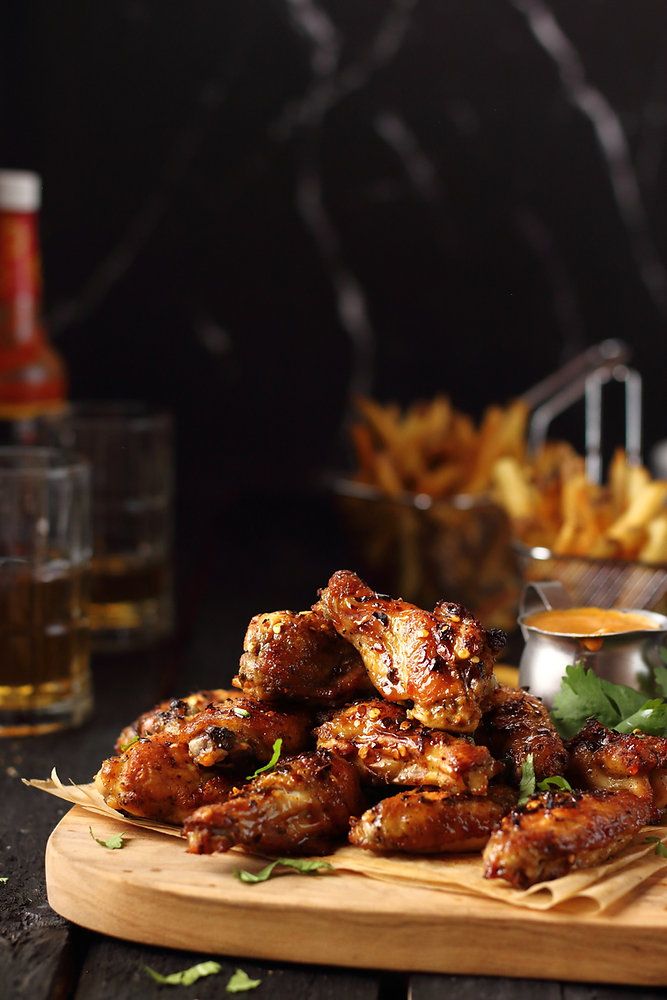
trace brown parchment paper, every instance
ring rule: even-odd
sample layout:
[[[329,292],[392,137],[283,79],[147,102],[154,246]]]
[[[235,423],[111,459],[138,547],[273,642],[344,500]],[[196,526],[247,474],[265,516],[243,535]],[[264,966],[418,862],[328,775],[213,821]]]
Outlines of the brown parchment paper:
[[[344,846],[326,858],[336,868],[379,880],[435,890],[464,892],[535,910],[547,910],[574,900],[587,900],[593,912],[601,912],[620,902],[667,865],[667,858],[655,854],[655,844],[644,842],[647,836],[659,836],[664,843],[667,839],[667,827],[651,827],[644,830],[619,856],[600,866],[574,872],[555,880],[537,884],[526,890],[516,890],[499,880],[484,880],[480,855],[448,855],[429,857],[399,855],[379,856],[352,846]],[[23,780],[25,784],[96,813],[130,825],[181,838],[180,827],[169,824],[130,818],[108,806],[93,784],[80,785],[62,783],[54,768],[48,780]]]

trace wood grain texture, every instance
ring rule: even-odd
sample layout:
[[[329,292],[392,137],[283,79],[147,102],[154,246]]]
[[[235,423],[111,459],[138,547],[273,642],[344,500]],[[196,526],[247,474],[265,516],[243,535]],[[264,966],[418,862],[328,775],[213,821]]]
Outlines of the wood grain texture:
[[[200,857],[186,854],[180,841],[147,831],[133,830],[122,851],[106,851],[89,836],[90,814],[76,807],[65,816],[49,840],[46,857],[49,900],[56,912],[92,930],[145,944],[268,960],[309,961],[319,964],[388,969],[655,985],[667,985],[667,887],[657,879],[629,905],[612,915],[592,916],[573,903],[554,913],[513,909],[495,900],[382,883],[347,873],[309,877],[286,875],[258,885],[246,885],[234,877],[235,868],[253,866],[237,853]],[[94,817],[95,835],[102,838],[128,828],[106,817]]]

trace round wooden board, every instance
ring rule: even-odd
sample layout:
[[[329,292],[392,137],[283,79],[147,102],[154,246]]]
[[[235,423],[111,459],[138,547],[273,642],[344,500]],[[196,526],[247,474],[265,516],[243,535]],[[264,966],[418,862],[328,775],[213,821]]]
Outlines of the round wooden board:
[[[97,932],[141,943],[227,955],[368,968],[659,985],[667,984],[667,922],[665,885],[657,883],[616,915],[596,917],[575,912],[534,912],[475,896],[393,885],[345,872],[307,877],[288,874],[257,885],[242,884],[232,873],[240,867],[256,870],[264,863],[235,852],[227,855],[197,856],[186,854],[182,839],[142,830],[76,807],[64,816],[49,838],[45,857],[49,905],[65,918]],[[91,825],[98,839],[124,832],[127,837],[122,851],[102,848],[89,836]]]

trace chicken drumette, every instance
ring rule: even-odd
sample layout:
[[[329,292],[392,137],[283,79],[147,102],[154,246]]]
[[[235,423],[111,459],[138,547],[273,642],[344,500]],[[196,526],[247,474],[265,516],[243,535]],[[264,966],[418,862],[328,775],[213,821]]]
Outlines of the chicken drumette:
[[[600,864],[623,850],[638,832],[651,818],[651,803],[626,791],[598,792],[549,792],[531,799],[505,816],[497,830],[491,835],[483,854],[485,878],[502,878],[515,888],[524,889],[535,883],[556,878],[575,870]]]
[[[376,852],[438,853],[476,851],[482,848],[501,819],[516,803],[517,795],[514,790],[504,786],[490,786],[487,796],[457,795],[453,796],[441,789],[417,788],[386,798],[363,814],[352,826],[349,839],[354,845]]]
[[[247,630],[238,675],[233,682],[247,696],[263,701],[294,701],[322,705],[341,704],[374,690],[360,656],[350,644],[340,637],[331,624],[313,611],[294,612],[280,611],[254,616]]]
[[[475,741],[488,747],[494,758],[505,763],[509,780],[520,781],[523,765],[528,755],[532,753],[536,780],[565,773],[568,761],[568,755],[562,740],[556,730],[548,711],[541,701],[520,689],[499,686],[492,694],[480,726],[475,735]]]
[[[504,645],[504,635],[498,631],[487,632],[461,605],[441,602],[431,614],[408,603],[375,593],[356,575],[348,571],[338,571],[331,578],[314,609],[330,621],[338,633],[359,651],[374,686],[390,702],[411,702],[410,715],[429,727],[467,733],[475,730],[479,723],[483,706],[495,686],[493,671],[494,654]]]
[[[214,770],[199,767],[191,758],[186,744],[177,742],[167,734],[161,733],[134,743],[121,755],[106,760],[95,778],[96,787],[111,807],[133,816],[166,822],[179,823],[195,809],[208,803],[223,801],[235,786],[232,778]]]
[[[337,712],[316,730],[318,748],[330,750],[353,761],[363,781],[373,784],[430,785],[446,789],[451,794],[466,792],[483,795],[490,779],[500,768],[485,747],[477,746],[469,739],[454,736],[439,730],[428,729],[415,720],[410,720],[404,707],[377,699],[352,705]]]
[[[184,829],[190,853],[209,853],[224,852],[237,845],[262,853],[281,855],[323,854],[328,852],[347,832],[350,816],[359,814],[363,807],[357,775],[353,766],[343,759],[325,751],[294,756],[280,762],[272,772],[257,777],[221,804],[206,806],[197,810],[185,820]]]
[[[640,733],[623,734],[608,729],[594,719],[589,719],[583,729],[567,743],[570,757],[569,774],[572,781],[581,787],[608,790],[624,789],[654,804],[654,819],[658,819],[661,811],[667,807],[667,739]]]

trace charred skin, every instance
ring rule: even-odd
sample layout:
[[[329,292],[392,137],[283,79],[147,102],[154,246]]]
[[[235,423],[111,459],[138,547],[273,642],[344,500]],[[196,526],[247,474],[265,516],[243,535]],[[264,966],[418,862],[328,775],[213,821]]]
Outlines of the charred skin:
[[[244,641],[244,651],[234,683],[246,696],[262,701],[292,701],[318,705],[337,705],[370,693],[374,690],[360,656],[352,646],[339,636],[331,624],[313,611],[294,612],[280,611],[255,616],[249,624]]]
[[[491,836],[483,853],[484,877],[488,879],[501,878],[515,888],[524,889],[536,883],[557,878],[576,870],[600,864],[622,851],[651,817],[651,803],[627,791],[597,792],[549,792],[531,799],[505,816],[499,827]]]
[[[532,754],[536,777],[538,781],[546,777],[565,774],[568,763],[568,754],[563,742],[556,730],[548,711],[541,701],[520,689],[499,686],[492,694],[480,726],[475,735],[475,741],[488,747],[493,757],[505,764],[508,780],[517,782],[521,780],[522,767],[528,755]]]
[[[179,823],[196,808],[210,803],[223,801],[230,793],[234,785],[232,779],[212,770],[201,768],[193,762],[186,744],[175,742],[168,734],[162,733],[148,739],[143,739],[135,743],[121,755],[106,760],[95,778],[95,784],[108,805],[132,816],[166,822]]]
[[[213,689],[194,692],[182,698],[168,699],[159,703],[152,709],[142,714],[119,734],[114,747],[116,753],[120,753],[137,738],[155,735],[159,732],[177,732],[181,721],[196,714],[213,702],[227,700],[228,692],[222,689]]]
[[[476,745],[470,740],[427,728],[411,718],[403,707],[376,699],[349,706],[337,712],[316,730],[318,748],[332,751],[354,762],[362,782],[373,784],[430,785],[448,790],[449,795],[468,792],[484,796],[489,781],[500,768],[486,748]]]
[[[279,763],[273,771],[257,777],[220,805],[204,806],[187,818],[184,827],[190,853],[202,854],[224,852],[235,846],[242,846],[254,851],[271,855],[303,855],[328,853],[347,833],[350,817],[361,812],[363,804],[356,771],[347,761],[325,751],[294,756]]]
[[[307,713],[295,711],[280,711],[264,703],[244,698],[232,698],[225,702],[212,704],[196,715],[183,722],[177,738],[186,744],[194,761],[204,767],[221,766],[228,770],[241,770],[254,763],[266,763],[271,757],[275,741],[279,738],[283,740],[281,754],[286,755],[303,750],[311,744],[312,720]]]
[[[361,848],[375,852],[401,852],[419,854],[479,851],[501,819],[516,803],[517,795],[514,790],[504,786],[491,786],[486,796],[459,795],[453,796],[442,790],[430,788],[413,789],[385,799],[364,813],[352,826],[349,838],[351,843]]]
[[[386,700],[392,702],[413,702],[408,714],[430,728],[472,733],[481,719],[482,707],[496,685],[493,675],[493,657],[502,644],[498,632],[489,633],[460,605],[442,602],[430,613],[404,601],[392,599],[374,592],[358,576],[348,571],[338,571],[331,578],[313,609],[329,620],[339,634],[358,650],[375,687]]]
[[[615,791],[623,789],[653,802],[654,808],[653,820],[659,819],[661,811],[667,807],[667,739],[640,733],[622,734],[608,729],[594,719],[589,719],[583,729],[567,743],[570,757],[569,773],[571,780],[580,787]]]

